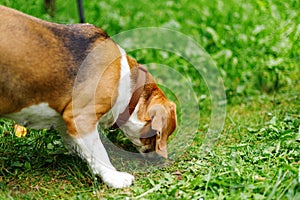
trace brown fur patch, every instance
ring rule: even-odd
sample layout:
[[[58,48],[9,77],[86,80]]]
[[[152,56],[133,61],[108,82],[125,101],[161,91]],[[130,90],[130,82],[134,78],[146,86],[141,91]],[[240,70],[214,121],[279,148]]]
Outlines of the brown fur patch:
[[[105,68],[105,72],[101,84],[108,85],[116,85],[118,80],[119,68],[118,60],[114,56],[119,57],[115,43],[111,41],[105,32],[92,25],[62,25],[46,22],[19,12],[12,9],[0,6],[0,16],[1,20],[0,29],[0,94],[0,115],[19,111],[25,107],[43,102],[47,102],[50,106],[60,113],[66,112],[65,117],[66,120],[74,116],[66,109],[72,109],[72,95],[75,78],[82,63],[86,57],[93,49],[106,41],[108,41],[104,48],[100,53],[110,52],[102,55],[107,58],[104,64],[101,66],[84,65],[87,71],[91,71],[91,73],[96,73],[95,69]],[[98,92],[98,96],[104,95],[98,100],[101,101],[105,99],[107,103],[104,102],[105,108],[99,110],[99,114],[104,113],[109,109],[114,97],[107,87],[102,86],[98,88],[104,92]],[[112,80],[110,73],[115,74]],[[91,77],[82,77],[89,80]]]

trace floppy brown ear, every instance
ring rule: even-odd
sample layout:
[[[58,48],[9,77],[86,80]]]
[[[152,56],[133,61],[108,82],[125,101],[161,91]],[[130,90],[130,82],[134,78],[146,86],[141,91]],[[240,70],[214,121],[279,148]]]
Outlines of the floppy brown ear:
[[[156,131],[156,149],[155,147],[157,154],[158,154],[165,158],[167,158],[168,157],[167,152],[167,135],[163,133],[163,129],[167,119],[167,112],[162,106],[158,105],[155,105],[151,107],[149,112],[151,119],[151,128]]]

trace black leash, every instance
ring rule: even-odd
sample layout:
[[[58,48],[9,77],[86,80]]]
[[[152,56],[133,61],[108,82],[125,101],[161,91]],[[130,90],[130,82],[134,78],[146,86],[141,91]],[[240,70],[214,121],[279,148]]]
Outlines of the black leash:
[[[45,0],[45,8],[48,13],[49,13],[51,17],[54,17],[55,13],[55,0]],[[85,23],[85,19],[84,14],[83,4],[82,0],[77,0],[77,4],[79,16],[80,23]]]
[[[83,4],[82,0],[77,0],[78,9],[80,21],[80,23],[85,23],[84,13]]]

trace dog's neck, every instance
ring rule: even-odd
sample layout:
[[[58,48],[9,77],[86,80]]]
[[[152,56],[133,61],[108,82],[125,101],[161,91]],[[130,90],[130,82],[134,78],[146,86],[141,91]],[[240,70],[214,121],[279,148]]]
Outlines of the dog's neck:
[[[137,79],[134,90],[133,92],[129,103],[125,109],[118,117],[113,127],[116,128],[120,127],[127,122],[130,117],[135,109],[138,103],[144,89],[147,79],[147,74],[148,72],[145,66],[139,65],[137,71],[138,69],[137,75]]]

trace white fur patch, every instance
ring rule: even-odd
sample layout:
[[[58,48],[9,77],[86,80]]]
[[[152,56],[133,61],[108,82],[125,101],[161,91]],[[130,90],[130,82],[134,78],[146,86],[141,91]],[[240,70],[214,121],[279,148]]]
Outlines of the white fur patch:
[[[120,80],[118,90],[118,97],[116,102],[112,109],[113,115],[114,113],[114,118],[116,118],[120,115],[119,114],[123,112],[129,103],[130,99],[132,95],[131,83],[130,74],[130,68],[127,59],[125,50],[118,46],[120,51],[121,57],[122,55],[121,61],[121,65]]]
[[[113,124],[116,120],[118,118],[119,114],[123,112],[129,103],[130,100],[132,95],[131,81],[130,74],[130,68],[127,59],[125,50],[118,46],[121,56],[121,60],[120,64],[121,68],[120,75],[120,79],[118,87],[118,96],[116,102],[113,106],[110,111],[103,116],[101,118],[99,122],[100,124],[103,128],[107,128]]]
[[[102,179],[108,186],[116,188],[121,188],[130,186],[134,180],[133,176],[125,172],[121,172],[117,171],[112,165],[107,154],[106,150],[101,141],[98,133],[96,129],[94,131],[84,136],[78,138],[74,138],[73,140],[76,146],[78,154],[80,152],[81,157],[85,159],[93,170],[94,174],[99,174],[102,178]]]
[[[126,53],[122,48],[118,46],[120,50],[121,57],[121,70],[120,75],[121,77],[119,83],[118,90],[118,94],[117,100],[115,104],[110,111],[103,116],[100,120],[99,123],[103,128],[107,128],[113,124],[117,119],[119,115],[123,112],[129,103],[133,92],[130,76],[130,68],[127,60]],[[139,137],[141,129],[144,127],[145,123],[140,121],[137,114],[139,109],[139,102],[134,111],[126,123],[120,127],[123,131],[126,136],[137,146],[142,146],[142,144]]]
[[[121,128],[124,132],[124,133],[133,143],[134,144],[138,146],[142,146],[143,145],[140,140],[140,135],[141,129],[145,126],[146,122],[143,122],[138,119],[138,115],[137,115],[139,108],[140,104],[138,103],[134,111],[128,120],[125,124],[121,126]]]
[[[60,130],[64,129],[65,131],[65,124],[60,114],[50,107],[49,107],[48,103],[42,103],[37,105],[33,105],[29,107],[24,108],[19,112],[10,114],[2,115],[0,116],[4,118],[9,118],[14,120],[18,123],[34,129],[41,129],[53,127]]]
[[[103,145],[101,141],[97,130],[94,130],[94,131],[85,135],[78,137],[73,138],[74,144],[76,145],[75,147],[77,152],[89,163],[93,170],[96,174],[100,174],[101,170],[101,166],[109,168],[113,170],[115,170],[115,169],[110,163],[109,158]]]

